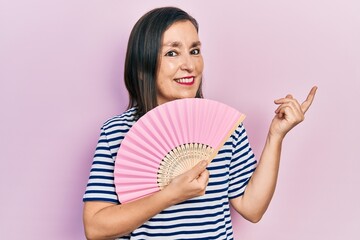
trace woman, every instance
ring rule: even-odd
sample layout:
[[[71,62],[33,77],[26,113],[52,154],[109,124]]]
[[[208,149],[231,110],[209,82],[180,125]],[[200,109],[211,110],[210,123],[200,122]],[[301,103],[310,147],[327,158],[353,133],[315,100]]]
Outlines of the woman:
[[[129,108],[126,112],[107,121],[102,128],[92,167],[88,186],[84,198],[84,223],[86,235],[88,239],[218,239],[233,239],[233,235],[230,214],[230,205],[246,219],[252,222],[258,222],[267,209],[275,189],[278,173],[282,141],[289,130],[304,119],[304,114],[311,104],[317,88],[312,89],[306,101],[301,105],[290,95],[275,101],[279,106],[270,127],[268,137],[258,165],[247,139],[246,132],[242,124],[236,130],[209,165],[204,160],[187,172],[177,177],[163,190],[138,200],[124,204],[119,203],[114,188],[113,169],[117,152],[123,138],[137,119],[156,106],[176,99],[202,97],[202,84],[203,61],[201,54],[201,43],[198,36],[198,25],[195,19],[180,9],[169,7],[155,9],[144,15],[134,26],[129,39],[125,65],[125,81],[130,97]]]

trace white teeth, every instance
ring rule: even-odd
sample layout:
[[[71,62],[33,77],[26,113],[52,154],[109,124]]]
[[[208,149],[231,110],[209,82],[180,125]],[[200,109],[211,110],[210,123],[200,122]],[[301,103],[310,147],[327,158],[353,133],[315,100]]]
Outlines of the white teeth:
[[[194,78],[180,78],[182,79],[177,79],[176,82],[183,83],[190,83],[194,81]]]

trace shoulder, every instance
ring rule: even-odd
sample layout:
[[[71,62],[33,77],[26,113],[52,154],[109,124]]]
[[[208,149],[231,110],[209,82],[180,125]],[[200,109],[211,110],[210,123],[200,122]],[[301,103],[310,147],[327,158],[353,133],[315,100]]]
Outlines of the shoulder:
[[[232,134],[230,138],[231,140],[236,142],[244,138],[247,138],[247,134],[243,123],[240,123]]]
[[[106,134],[110,134],[115,131],[126,132],[131,128],[136,121],[136,117],[137,109],[138,108],[134,107],[127,110],[121,114],[119,115],[114,116],[110,118],[104,122],[101,128],[104,133]]]
[[[246,137],[246,130],[243,123],[240,123],[239,125],[234,132],[234,134],[237,138],[241,137],[240,138],[245,135]]]
[[[110,118],[104,122],[102,128],[105,129],[111,128],[113,126],[119,124],[126,124],[126,123],[130,124],[136,122],[136,116],[137,108],[133,107],[134,108],[131,108],[122,113],[122,114],[114,116]]]

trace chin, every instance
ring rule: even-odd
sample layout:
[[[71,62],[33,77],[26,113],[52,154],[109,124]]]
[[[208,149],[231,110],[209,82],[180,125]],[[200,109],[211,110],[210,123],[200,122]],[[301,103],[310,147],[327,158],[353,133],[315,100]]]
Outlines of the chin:
[[[195,98],[196,96],[196,94],[192,95],[188,95],[179,97],[178,99],[182,99],[191,98]]]

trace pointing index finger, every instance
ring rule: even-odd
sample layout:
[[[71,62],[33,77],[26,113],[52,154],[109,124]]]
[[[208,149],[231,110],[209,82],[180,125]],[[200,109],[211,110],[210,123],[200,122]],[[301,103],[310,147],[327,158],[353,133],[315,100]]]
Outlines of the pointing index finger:
[[[313,101],[317,90],[317,86],[314,86],[310,91],[305,101],[301,104],[301,108],[304,114],[307,110],[308,110],[311,105]]]

